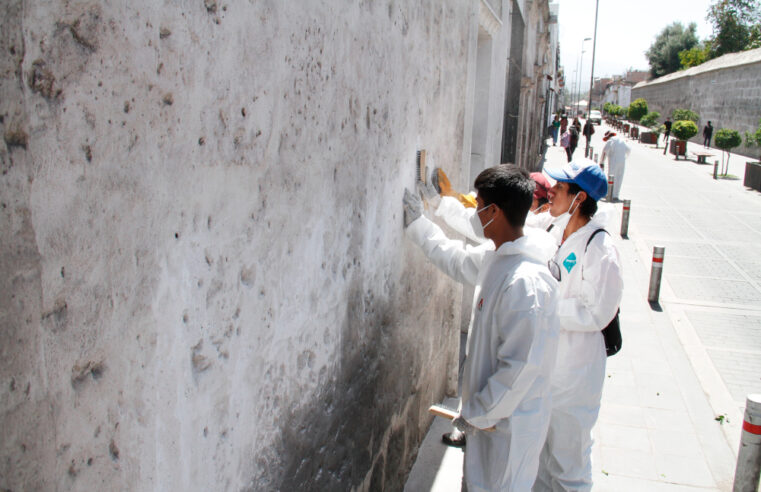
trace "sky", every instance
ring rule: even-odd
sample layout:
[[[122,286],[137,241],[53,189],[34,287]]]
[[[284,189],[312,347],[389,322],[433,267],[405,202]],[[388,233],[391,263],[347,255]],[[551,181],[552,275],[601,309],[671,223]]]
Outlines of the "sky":
[[[701,40],[711,35],[712,29],[705,16],[713,0],[599,0],[599,11],[595,60],[595,77],[622,75],[630,68],[634,69],[649,70],[649,65],[644,54],[664,27],[678,21],[686,26],[691,22],[697,23],[697,36]],[[583,45],[585,53],[581,59],[582,63],[581,77],[585,82],[582,87],[589,88],[593,41],[582,42],[586,37],[594,38],[595,0],[556,0],[559,5],[558,23],[561,54],[560,61],[565,68],[567,88],[575,87],[574,79]]]

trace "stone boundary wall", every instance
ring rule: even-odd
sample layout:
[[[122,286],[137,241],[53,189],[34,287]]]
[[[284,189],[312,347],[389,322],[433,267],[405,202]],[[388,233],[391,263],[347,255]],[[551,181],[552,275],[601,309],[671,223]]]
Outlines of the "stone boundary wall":
[[[679,73],[636,85],[632,91],[632,100],[643,97],[648,103],[649,110],[661,112],[662,122],[674,109],[687,108],[700,114],[699,134],[690,140],[703,143],[702,130],[709,120],[714,127],[714,137],[719,128],[729,128],[737,130],[744,137],[746,131],[754,132],[758,127],[761,116],[761,58],[753,62],[732,66],[727,66],[692,74],[688,71],[681,77]],[[758,159],[761,149],[745,147],[744,142],[741,147],[737,147],[733,152]]]

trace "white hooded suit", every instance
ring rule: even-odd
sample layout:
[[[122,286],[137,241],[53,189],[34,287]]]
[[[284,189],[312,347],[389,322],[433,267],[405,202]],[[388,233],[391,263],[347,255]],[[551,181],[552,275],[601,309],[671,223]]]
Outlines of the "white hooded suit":
[[[605,374],[606,352],[601,330],[606,327],[615,316],[622,297],[623,282],[618,253],[609,235],[603,232],[598,233],[587,246],[587,242],[594,231],[605,227],[606,210],[599,210],[589,223],[572,234],[561,245],[552,259],[560,272],[559,293],[557,312],[560,329],[556,366],[552,376],[552,415],[546,443],[542,453],[535,491],[585,491],[591,489],[591,432],[598,416]]]
[[[624,177],[626,160],[631,152],[631,147],[621,138],[617,136],[611,138],[606,142],[601,155],[601,161],[602,163],[607,155],[608,161],[608,175],[614,175],[614,184],[612,194],[612,199],[618,199]]]
[[[462,282],[476,284],[461,391],[461,414],[471,424],[481,429],[496,427],[495,432],[479,431],[469,436],[465,456],[465,479],[470,492],[492,490],[529,491],[534,482],[550,416],[550,379],[557,348],[557,323],[555,319],[557,283],[547,269],[548,250],[554,249],[552,240],[541,230],[502,245],[495,252],[491,241],[477,247],[465,247],[462,242],[448,239],[439,228],[425,217],[420,217],[407,228],[408,237],[421,247],[430,260],[448,275]]]

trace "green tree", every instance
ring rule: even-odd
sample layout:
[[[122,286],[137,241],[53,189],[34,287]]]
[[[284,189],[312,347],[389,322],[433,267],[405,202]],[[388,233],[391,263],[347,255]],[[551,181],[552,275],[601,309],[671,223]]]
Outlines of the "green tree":
[[[674,109],[671,118],[675,121],[687,120],[692,121],[696,123],[699,121],[699,115],[696,113],[688,109]]]
[[[696,124],[692,121],[688,120],[681,120],[673,123],[672,132],[677,139],[682,140],[688,140],[694,136],[698,133],[698,128]]]
[[[640,124],[649,128],[655,132],[654,126],[658,127],[661,125],[657,122],[660,118],[660,113],[656,111],[648,113],[640,119]]]
[[[687,50],[683,50],[678,54],[682,68],[684,69],[699,65],[708,60],[710,56],[710,42],[704,42],[700,45]]]
[[[655,78],[675,72],[681,68],[681,63],[679,55],[680,52],[691,49],[699,44],[696,34],[696,23],[692,23],[686,28],[679,22],[675,22],[662,30],[645,54],[649,62],[651,75]]]
[[[746,132],[745,135],[745,142],[746,146],[751,147],[761,147],[761,120],[760,118],[758,127],[754,133]]]
[[[722,161],[723,175],[727,175],[730,153],[731,149],[741,145],[742,139],[738,131],[731,129],[726,129],[722,128],[716,133],[714,141],[717,148],[721,149],[723,151],[722,156]],[[724,162],[724,156],[726,153],[726,168]]]
[[[631,103],[628,109],[628,118],[633,121],[637,122],[644,116],[648,113],[648,106],[646,100],[640,97]]]
[[[713,33],[710,43],[710,58],[718,57],[725,54],[747,50],[754,46],[760,41],[761,11],[758,0],[716,0],[708,10],[707,18],[713,26]]]

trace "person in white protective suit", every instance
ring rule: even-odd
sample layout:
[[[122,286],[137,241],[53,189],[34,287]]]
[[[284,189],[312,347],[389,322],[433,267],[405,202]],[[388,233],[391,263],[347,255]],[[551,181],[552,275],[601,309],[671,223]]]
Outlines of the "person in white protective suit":
[[[435,168],[432,177],[433,184],[418,184],[428,203],[433,207],[435,215],[441,218],[453,229],[477,244],[486,244],[486,250],[494,249],[493,243],[482,235],[476,235],[473,225],[477,223],[474,191],[464,196],[453,190],[445,173],[439,168]],[[551,186],[548,180],[542,173],[534,172],[529,174],[535,185],[532,201],[524,228],[524,233],[533,236],[537,243],[542,243],[543,247],[541,253],[549,259],[554,253],[559,242],[565,223],[561,218],[560,225],[556,224],[554,218],[549,214],[547,194]],[[466,435],[454,427],[451,431],[442,435],[442,442],[450,446],[461,447],[466,445]],[[552,231],[552,236],[542,234],[533,228]],[[473,285],[473,282],[464,281],[465,284]]]
[[[594,232],[605,227],[604,218],[597,210],[597,201],[607,193],[607,180],[598,165],[589,159],[578,158],[558,170],[545,169],[546,174],[558,181],[549,192],[550,212],[553,216],[570,215],[562,236],[562,243],[550,263],[550,270],[559,282],[559,297],[557,312],[560,331],[557,357],[552,379],[552,411],[549,430],[542,454],[534,491],[586,491],[592,488],[591,448],[592,442],[591,432],[598,416],[605,374],[606,350],[601,330],[609,324],[616,314],[622,297],[623,282],[618,252],[607,232]]]
[[[624,177],[626,160],[631,152],[631,147],[626,143],[624,139],[616,135],[616,133],[607,131],[603,139],[605,143],[600,158],[600,163],[603,164],[607,156],[608,162],[608,175],[614,176],[612,195],[612,200],[619,200],[619,196]]]
[[[523,225],[531,200],[533,185],[526,172],[514,166],[497,166],[483,171],[475,181],[478,207],[473,225],[495,246],[465,247],[462,242],[449,240],[438,227],[422,215],[422,205],[417,194],[405,193],[405,220],[408,237],[421,247],[434,264],[455,279],[476,284],[462,380],[460,413],[454,424],[469,434],[464,465],[464,478],[468,491],[529,491],[534,482],[550,413],[550,379],[557,346],[557,324],[554,317],[557,283],[546,267],[547,240],[537,242],[532,235],[523,235]]]

